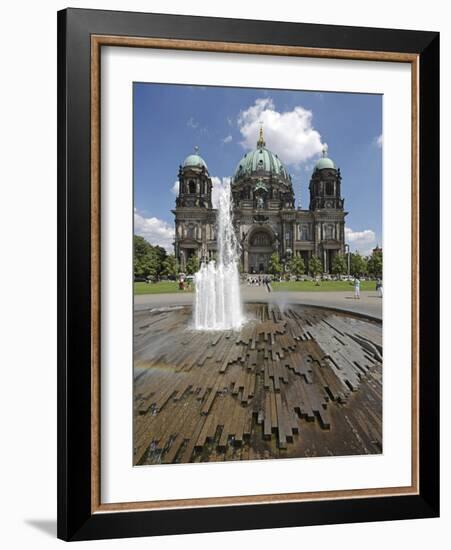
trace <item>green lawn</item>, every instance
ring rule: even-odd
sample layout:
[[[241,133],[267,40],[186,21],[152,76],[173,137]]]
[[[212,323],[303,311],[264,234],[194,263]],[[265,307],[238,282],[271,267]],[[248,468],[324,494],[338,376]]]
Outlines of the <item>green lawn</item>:
[[[293,281],[291,282],[273,282],[272,287],[274,291],[290,291],[313,292],[336,291],[353,292],[353,284],[346,281],[322,281],[318,287],[313,281]],[[193,292],[193,284],[190,290],[180,291],[178,287],[178,282],[165,281],[154,283],[134,282],[134,295],[151,294],[180,293],[189,292]],[[375,291],[375,281],[361,281],[361,291]]]
[[[305,281],[275,282],[271,283],[274,291],[300,291],[304,292],[317,291],[342,291],[353,292],[354,290],[353,284],[347,281],[321,281],[318,287],[313,281]],[[361,291],[375,291],[376,281],[362,281],[360,285]]]
[[[134,295],[149,294],[172,293],[177,293],[190,292],[186,290],[181,292],[179,289],[178,282],[168,281],[163,281],[155,283],[134,282]]]

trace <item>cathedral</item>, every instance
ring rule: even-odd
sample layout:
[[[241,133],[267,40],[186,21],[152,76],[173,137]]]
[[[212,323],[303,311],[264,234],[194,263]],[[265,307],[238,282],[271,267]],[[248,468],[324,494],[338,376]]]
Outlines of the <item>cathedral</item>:
[[[276,252],[283,263],[298,255],[303,258],[306,268],[312,255],[320,258],[325,273],[330,273],[334,256],[345,251],[344,231],[345,221],[344,200],[341,195],[341,171],[328,156],[326,147],[314,168],[309,184],[310,200],[308,209],[295,208],[295,198],[291,177],[276,154],[266,147],[262,128],[254,151],[247,152],[239,162],[231,183],[233,200],[233,219],[241,249],[241,269],[246,273],[268,273],[268,266],[271,255]],[[191,255],[195,254],[202,261],[214,258],[216,249],[216,237],[215,233],[216,213],[212,203],[212,183],[207,165],[196,147],[194,154],[189,155],[180,167],[178,176],[179,188],[175,210],[175,254],[182,272]]]

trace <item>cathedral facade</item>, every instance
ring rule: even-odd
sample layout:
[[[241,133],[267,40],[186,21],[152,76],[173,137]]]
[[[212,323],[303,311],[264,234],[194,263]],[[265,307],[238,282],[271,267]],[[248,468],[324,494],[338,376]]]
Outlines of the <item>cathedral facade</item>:
[[[268,273],[268,266],[271,255],[277,253],[281,261],[285,262],[297,255],[302,256],[307,270],[308,260],[314,255],[320,259],[325,273],[330,273],[334,256],[345,251],[345,221],[344,200],[341,195],[341,176],[340,171],[324,150],[313,171],[309,186],[310,200],[308,209],[295,208],[295,198],[291,177],[276,154],[266,147],[262,129],[255,149],[245,154],[239,162],[231,183],[234,208],[233,217],[237,235],[241,248],[241,269],[247,273]],[[212,184],[207,165],[196,148],[195,153],[188,156],[180,167],[178,176],[179,188],[175,210],[175,255],[183,272],[190,257],[195,253],[201,262],[214,258],[216,250],[216,237],[215,233],[216,213],[212,203]]]

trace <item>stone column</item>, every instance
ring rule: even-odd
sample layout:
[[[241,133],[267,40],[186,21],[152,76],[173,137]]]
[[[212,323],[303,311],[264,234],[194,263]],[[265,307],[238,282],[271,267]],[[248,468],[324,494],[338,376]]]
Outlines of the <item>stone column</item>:
[[[248,250],[244,249],[244,263],[243,268],[244,272],[248,273],[249,271],[249,254]]]
[[[321,222],[316,222],[315,227],[315,241],[314,245],[315,247],[314,249],[315,255],[319,256],[319,246],[321,239]]]
[[[282,222],[282,235],[281,244],[282,248],[281,252],[282,256],[285,254],[286,250],[286,223],[284,222]]]

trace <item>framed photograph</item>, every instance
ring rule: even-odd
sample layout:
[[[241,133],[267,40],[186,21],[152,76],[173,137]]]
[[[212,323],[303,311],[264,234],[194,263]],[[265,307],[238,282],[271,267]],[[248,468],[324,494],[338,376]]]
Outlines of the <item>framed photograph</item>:
[[[431,517],[439,515],[438,211],[439,191],[439,34],[431,32],[70,9],[58,13],[59,357],[58,384],[58,537],[76,540]]]

